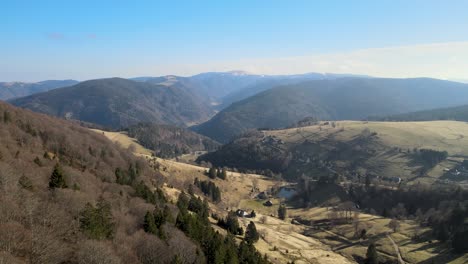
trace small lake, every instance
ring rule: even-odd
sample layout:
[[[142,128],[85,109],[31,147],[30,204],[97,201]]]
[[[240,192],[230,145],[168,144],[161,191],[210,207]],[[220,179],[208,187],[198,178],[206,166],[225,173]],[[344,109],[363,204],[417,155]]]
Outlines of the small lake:
[[[291,198],[297,194],[295,187],[291,186],[284,186],[283,188],[282,186],[277,194],[277,197],[280,198],[290,199]]]

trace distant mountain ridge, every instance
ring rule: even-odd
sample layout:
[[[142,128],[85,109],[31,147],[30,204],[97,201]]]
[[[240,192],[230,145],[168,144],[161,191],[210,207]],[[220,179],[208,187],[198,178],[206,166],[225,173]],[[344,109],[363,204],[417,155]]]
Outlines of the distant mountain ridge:
[[[225,108],[233,103],[244,99],[274,87],[280,86],[297,84],[298,83],[313,80],[329,80],[341,78],[351,77],[368,78],[373,78],[369,76],[346,74],[320,73],[311,73],[300,74],[292,75],[272,75],[266,76],[262,79],[249,86],[242,88],[230,93],[222,98],[220,107],[217,108],[221,109]]]
[[[169,75],[156,77],[142,77],[130,78],[132,80],[157,84],[169,84],[179,83],[191,89],[195,93],[208,99],[212,102],[220,101],[221,98],[233,92],[253,84],[262,79],[263,75],[256,75],[238,71],[234,71],[230,72],[212,72],[202,73],[189,77],[185,77],[173,75]]]
[[[146,82],[164,85],[171,85],[175,83],[180,83],[189,88],[199,95],[208,99],[211,103],[215,104],[215,108],[219,110],[224,108],[235,102],[254,95],[258,93],[280,85],[292,84],[309,80],[315,80],[334,79],[346,77],[369,77],[360,75],[324,73],[311,73],[291,75],[268,75],[254,74],[243,71],[231,71],[227,72],[212,72],[202,73],[187,77],[183,77],[174,75],[170,75],[155,77],[139,77],[130,79],[141,82]]]
[[[369,78],[340,78],[328,80],[313,80],[290,85],[286,85],[267,90],[246,99],[234,103],[217,114],[209,121],[192,129],[220,142],[226,142],[248,130],[262,128],[280,128],[289,126],[307,117],[314,117],[321,120],[362,120],[372,115],[377,116],[383,116],[434,108],[468,104],[468,85],[454,82],[425,78],[403,79]]]
[[[126,127],[142,122],[150,122],[183,126],[194,124],[207,120],[214,112],[202,98],[186,87],[178,83],[170,86],[140,82],[119,78],[110,78],[82,82],[76,85],[17,99],[10,101],[14,105],[55,116],[98,124],[105,127],[116,128]]]
[[[3,101],[10,100],[16,98],[27,96],[34,94],[48,91],[54,89],[73,85],[79,82],[75,80],[48,80],[44,81],[31,83],[21,82],[0,82],[0,100],[5,100]]]
[[[464,121],[468,121],[468,105],[463,105],[459,106],[444,108],[440,108],[414,112],[406,113],[384,117],[379,118],[377,117],[371,118],[375,120],[394,121],[426,121],[445,120]]]

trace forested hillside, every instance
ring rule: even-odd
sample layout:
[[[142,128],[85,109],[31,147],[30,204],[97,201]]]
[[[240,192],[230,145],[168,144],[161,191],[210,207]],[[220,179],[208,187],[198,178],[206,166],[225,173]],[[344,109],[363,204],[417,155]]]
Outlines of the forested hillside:
[[[196,151],[212,151],[218,148],[220,144],[204,136],[198,134],[186,129],[168,125],[161,125],[146,123],[142,123],[125,129],[130,137],[137,139],[140,144],[149,149],[154,151],[155,155],[162,158],[172,158],[183,154],[192,153]]]
[[[0,103],[0,214],[0,263],[165,263],[266,263],[251,245],[243,244],[241,249],[230,239],[225,239],[214,231],[207,219],[208,211],[206,204],[192,195],[182,196],[181,200],[202,205],[196,210],[181,201],[177,206],[168,202],[160,187],[165,177],[144,159],[139,159],[107,140],[104,136],[66,121],[16,108],[4,103]]]
[[[86,81],[71,87],[56,89],[51,91],[13,100],[12,104],[38,112],[69,119],[74,119],[97,124],[112,128],[120,128],[143,122],[150,122],[183,126],[194,124],[207,120],[213,113],[210,106],[201,98],[184,86],[177,83],[170,86],[139,82],[117,78]]]
[[[398,121],[421,121],[444,120],[468,121],[468,105],[462,105],[464,106],[459,106],[447,108],[443,108],[407,113],[380,118],[374,118],[379,120]]]
[[[221,142],[225,143],[242,133],[251,129],[264,128],[280,128],[289,126],[306,117],[312,117],[322,120],[358,120],[365,119],[371,116],[382,116],[439,107],[451,106],[468,103],[468,85],[452,82],[426,78],[408,79],[358,78],[342,78],[334,80],[318,80],[305,82],[273,88],[233,104],[220,112],[210,120],[194,128],[195,131]]]

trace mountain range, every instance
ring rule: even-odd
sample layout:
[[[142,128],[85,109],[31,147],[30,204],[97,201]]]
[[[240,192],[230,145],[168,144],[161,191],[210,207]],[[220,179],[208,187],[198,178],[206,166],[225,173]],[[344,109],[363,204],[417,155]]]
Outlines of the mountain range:
[[[370,115],[383,116],[421,110],[460,105],[468,103],[468,85],[459,83],[427,78],[399,79],[375,78],[340,78],[325,80],[314,80],[272,88],[243,100],[234,103],[217,114],[209,121],[193,128],[197,132],[224,143],[250,129],[267,128],[280,128],[289,126],[307,117],[313,117],[320,120],[360,120],[368,118]]]
[[[78,83],[78,81],[72,80],[46,80],[48,81],[34,82],[36,83],[14,82],[0,82],[0,100],[4,100],[4,101],[20,97],[22,97],[42,92],[45,92],[54,89],[73,85]]]
[[[85,81],[77,84],[10,100],[12,104],[38,112],[69,119],[74,119],[114,129],[119,129],[142,123],[164,124],[182,127],[192,127],[192,130],[222,143],[226,143],[241,134],[251,129],[266,128],[272,129],[288,127],[305,118],[310,117],[320,120],[346,120],[379,119],[404,113],[457,106],[468,104],[468,84],[427,78],[396,79],[349,75],[312,73],[296,75],[257,75],[236,71],[234,72],[216,72],[204,73],[188,77],[170,75],[157,77],[139,77],[130,79],[114,78]],[[444,116],[436,119],[455,119]]]

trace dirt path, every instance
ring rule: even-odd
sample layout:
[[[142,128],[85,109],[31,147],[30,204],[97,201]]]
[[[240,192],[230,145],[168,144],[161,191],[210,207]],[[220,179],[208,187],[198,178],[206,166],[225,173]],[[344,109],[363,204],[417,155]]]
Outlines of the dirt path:
[[[398,246],[394,241],[389,234],[386,235],[387,237],[391,242],[392,243],[394,248],[397,255],[399,264],[405,264],[405,263],[401,255],[401,253]]]

